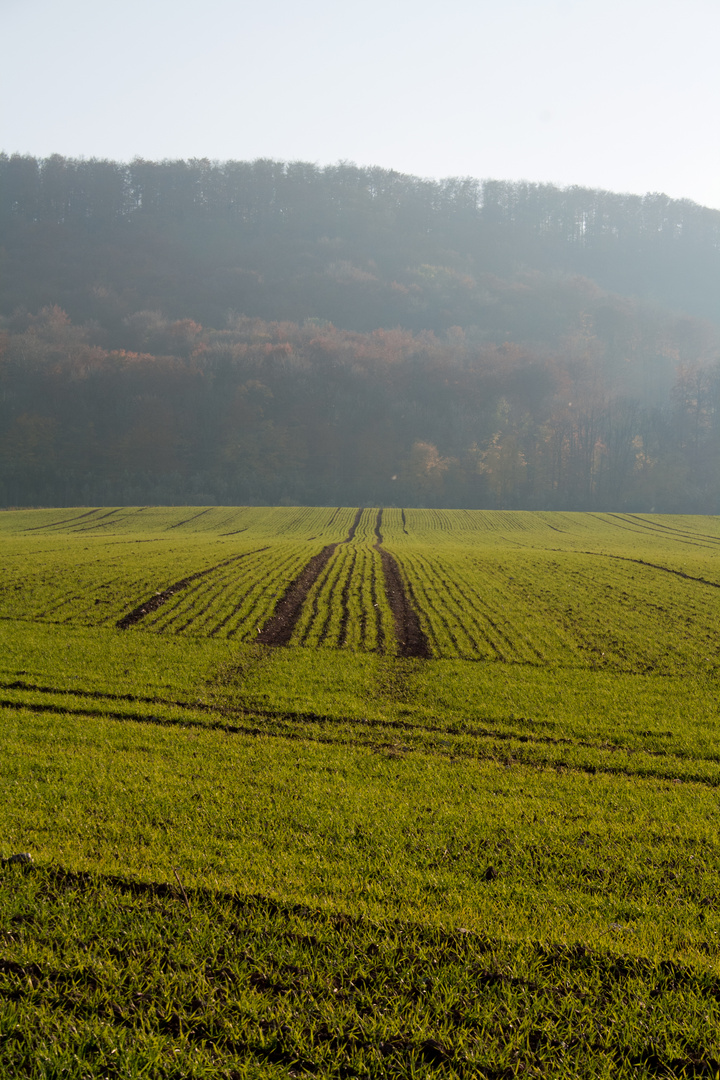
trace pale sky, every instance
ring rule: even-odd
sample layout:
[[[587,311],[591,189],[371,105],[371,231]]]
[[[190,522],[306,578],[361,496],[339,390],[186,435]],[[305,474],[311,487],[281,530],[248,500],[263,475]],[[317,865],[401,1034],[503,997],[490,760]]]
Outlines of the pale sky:
[[[547,182],[638,193],[659,191],[720,209],[720,0],[405,0],[202,0],[120,0],[0,0],[0,148],[6,152],[122,160],[179,158],[304,160],[323,165],[346,160],[434,178],[455,176]]]

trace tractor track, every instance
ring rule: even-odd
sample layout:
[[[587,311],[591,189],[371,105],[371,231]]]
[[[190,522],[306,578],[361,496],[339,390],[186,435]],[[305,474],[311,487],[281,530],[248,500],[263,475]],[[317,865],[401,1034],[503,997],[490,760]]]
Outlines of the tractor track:
[[[660,571],[680,578],[686,580],[705,585],[714,588],[720,588],[720,582],[714,581],[688,574],[681,570],[649,562],[643,559],[603,552],[583,551],[579,551],[580,554],[632,563]],[[553,549],[561,552],[564,549]]]
[[[326,545],[317,555],[313,556],[300,573],[288,586],[278,602],[272,615],[266,622],[258,634],[257,642],[273,647],[280,647],[288,645],[310,591],[339,545],[350,543],[353,539],[363,511],[361,507],[357,512],[354,520],[344,541]]]
[[[156,593],[146,601],[139,605],[116,622],[116,627],[124,631],[134,625],[166,603],[175,593],[189,586],[192,582],[209,574],[225,566],[254,554],[267,550],[267,545],[265,547],[231,557],[205,570],[194,573],[176,582],[163,591]]]
[[[386,594],[394,619],[398,649],[397,655],[406,658],[414,658],[429,659],[432,654],[427,637],[421,626],[419,618],[406,591],[397,560],[382,547],[383,540],[381,529],[383,510],[379,509],[375,527],[376,542],[374,546],[380,555],[385,582]]]
[[[552,746],[624,753],[631,759],[640,753],[656,759],[683,760],[673,753],[589,741],[527,735],[479,727],[467,729],[465,733],[485,743],[472,747],[454,744],[451,733],[445,728],[433,725],[422,726],[399,720],[338,717],[307,711],[275,710],[249,707],[227,711],[203,705],[136,697],[136,702],[151,701],[167,704],[189,713],[188,717],[152,715],[128,711],[110,711],[44,702],[24,702],[0,698],[0,708],[23,710],[38,715],[53,715],[210,732],[221,732],[226,735],[258,737],[357,747],[377,751],[387,750],[396,756],[414,752],[452,760],[493,761],[533,769],[551,768],[588,775],[625,775],[664,783],[695,784],[713,788],[720,786],[720,780],[697,772],[678,777],[658,772],[639,773],[624,763],[554,760],[523,760],[521,747]],[[383,732],[401,731],[411,735],[441,735],[445,738],[439,745],[425,742],[401,744],[382,738]],[[133,700],[130,695],[104,695],[90,692],[87,696],[96,699]],[[224,716],[241,722],[232,723],[225,719],[198,720],[197,711]],[[343,734],[339,740],[333,731],[351,726],[358,733],[356,738]],[[327,733],[312,733],[301,726],[310,723],[326,728]],[[279,730],[253,721],[270,721],[286,725]],[[699,757],[693,761],[715,763],[715,758]],[[82,697],[72,691],[58,691],[62,694]],[[371,737],[372,731],[377,731],[380,740]]]

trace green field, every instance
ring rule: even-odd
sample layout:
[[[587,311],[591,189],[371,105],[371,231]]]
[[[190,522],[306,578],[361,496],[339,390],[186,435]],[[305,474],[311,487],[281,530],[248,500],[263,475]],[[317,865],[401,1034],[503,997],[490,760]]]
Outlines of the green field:
[[[596,1077],[720,1076],[720,758],[719,728],[720,518],[675,516],[332,508],[170,508],[144,507],[0,512],[0,784],[0,1075],[15,1077]],[[10,860],[27,851],[33,864]]]

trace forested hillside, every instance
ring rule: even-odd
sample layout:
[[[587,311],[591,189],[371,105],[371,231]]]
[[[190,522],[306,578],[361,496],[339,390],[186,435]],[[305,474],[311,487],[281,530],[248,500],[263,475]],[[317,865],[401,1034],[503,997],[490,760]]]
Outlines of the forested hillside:
[[[0,156],[0,315],[0,501],[5,505],[101,503],[321,503],[719,512],[720,504],[720,212],[665,198],[465,179],[431,182],[378,169],[270,162],[104,162]]]

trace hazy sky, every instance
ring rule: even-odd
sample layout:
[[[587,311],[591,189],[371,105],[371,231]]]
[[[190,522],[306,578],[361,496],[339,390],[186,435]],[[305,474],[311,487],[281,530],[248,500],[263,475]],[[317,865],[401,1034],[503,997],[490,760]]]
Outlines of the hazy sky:
[[[573,184],[642,193],[653,190],[720,208],[720,0],[341,0],[126,0],[111,4],[96,0],[0,0],[0,30],[2,37],[0,149],[12,152],[121,159],[199,157],[248,160],[259,157],[332,163],[343,160],[436,178],[457,175]]]

